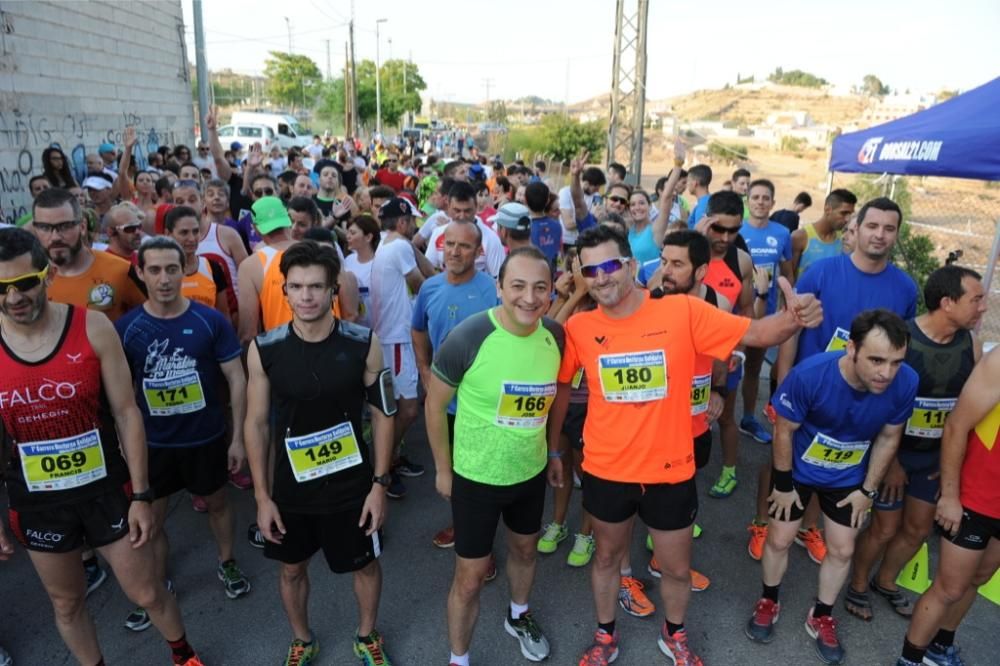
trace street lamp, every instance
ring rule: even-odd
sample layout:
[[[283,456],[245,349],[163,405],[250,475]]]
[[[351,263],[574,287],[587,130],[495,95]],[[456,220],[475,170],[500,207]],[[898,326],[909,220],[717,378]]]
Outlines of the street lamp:
[[[384,18],[376,20],[376,132],[381,136],[382,129],[381,118],[380,68],[380,48],[379,25],[389,20]]]

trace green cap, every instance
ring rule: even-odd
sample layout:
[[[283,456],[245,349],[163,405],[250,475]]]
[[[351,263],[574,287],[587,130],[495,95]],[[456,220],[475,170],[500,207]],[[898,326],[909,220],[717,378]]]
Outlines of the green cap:
[[[266,235],[278,229],[291,227],[292,223],[281,199],[275,196],[268,196],[260,199],[252,205],[252,216],[254,225],[261,235]]]

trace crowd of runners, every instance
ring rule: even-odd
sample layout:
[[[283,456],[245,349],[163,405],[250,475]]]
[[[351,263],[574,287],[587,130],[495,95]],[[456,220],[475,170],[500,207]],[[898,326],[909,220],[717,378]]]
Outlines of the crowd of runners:
[[[746,553],[760,563],[760,599],[745,599],[747,639],[764,644],[780,639],[781,585],[795,543],[818,565],[817,587],[804,624],[822,663],[845,662],[834,606],[843,591],[843,611],[870,621],[878,604],[910,619],[897,666],[960,666],[955,634],[981,586],[1000,566],[1000,352],[983,353],[974,332],[987,306],[980,274],[958,265],[944,266],[919,287],[891,261],[904,215],[888,197],[860,203],[848,189],[831,191],[814,223],[801,220],[812,199],[802,192],[791,209],[775,212],[775,184],[740,168],[714,193],[710,166],[687,163],[679,144],[674,167],[650,192],[630,184],[624,166],[590,167],[585,153],[570,162],[568,186],[548,181],[543,166],[487,159],[473,145],[395,144],[316,136],[310,146],[264,154],[259,146],[221,145],[214,111],[194,156],[186,146],[166,147],[139,170],[133,161],[136,132],[126,127],[123,146],[103,144],[80,181],[57,145],[43,151],[43,173],[31,179],[32,209],[17,228],[0,228],[0,466],[9,506],[7,526],[0,522],[0,561],[24,547],[49,598],[56,627],[71,655],[84,666],[105,664],[84,598],[107,580],[107,567],[135,608],[122,622],[136,633],[155,625],[177,665],[198,666],[174,592],[165,522],[169,498],[184,491],[209,520],[221,590],[230,600],[249,594],[253,584],[234,558],[235,520],[226,485],[252,490],[258,508],[246,538],[277,564],[280,599],[292,632],[284,664],[306,666],[320,653],[308,614],[311,558],[320,551],[332,572],[352,574],[358,613],[353,652],[367,666],[391,663],[391,650],[376,627],[383,580],[379,562],[390,499],[406,497],[408,480],[426,473],[404,441],[423,412],[437,493],[451,504],[451,521],[434,535],[433,546],[455,549],[454,576],[446,599],[424,598],[415,613],[447,611],[447,635],[435,637],[452,666],[469,666],[483,585],[497,577],[496,536],[502,519],[510,603],[502,627],[525,660],[544,661],[552,648],[530,602],[538,557],[566,547],[566,564],[590,568],[595,632],[577,660],[580,666],[609,665],[620,653],[616,613],[665,616],[656,643],[673,666],[703,664],[685,623],[692,594],[712,585],[708,576],[691,568],[693,541],[700,533],[696,479],[719,436],[722,467],[708,494],[725,501],[740,483],[756,484],[756,507],[732,508],[749,519]],[[915,603],[895,585],[899,573],[938,526],[940,560],[930,588]],[[640,518],[659,595],[647,595],[629,550]],[[771,448],[770,463],[757,470],[740,467],[740,432]],[[772,357],[766,409],[757,413],[762,367]],[[574,488],[580,488],[582,522],[567,524]],[[13,661],[0,647],[0,666]]]

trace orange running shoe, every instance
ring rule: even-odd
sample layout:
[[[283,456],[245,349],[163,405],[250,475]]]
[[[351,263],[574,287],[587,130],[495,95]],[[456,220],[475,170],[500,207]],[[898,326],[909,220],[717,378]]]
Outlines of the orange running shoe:
[[[620,585],[618,597],[619,604],[623,610],[631,615],[638,617],[646,617],[652,615],[655,611],[655,606],[643,591],[644,586],[640,581],[633,577],[629,576],[622,576],[620,580]]]
[[[765,407],[763,411],[764,414],[769,423],[773,426],[776,424],[776,412],[773,406],[769,402]]]
[[[450,548],[454,547],[454,529],[451,525],[436,533],[432,540],[432,543],[439,548]]]
[[[710,585],[710,579],[703,574],[693,569],[690,570],[691,584],[691,592],[701,592],[706,590]]]
[[[810,559],[817,564],[821,564],[826,556],[827,550],[824,539],[820,530],[815,527],[812,527],[804,530],[800,529],[795,538],[795,543],[803,547],[807,550]]]
[[[750,537],[747,548],[749,556],[753,559],[758,561],[761,560],[767,536],[768,528],[766,524],[759,526],[756,522],[752,522],[750,526],[747,528],[750,533]]]

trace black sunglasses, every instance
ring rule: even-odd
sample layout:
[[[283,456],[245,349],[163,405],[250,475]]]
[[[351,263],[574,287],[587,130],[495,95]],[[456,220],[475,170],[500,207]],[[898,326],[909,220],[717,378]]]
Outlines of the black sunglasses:
[[[618,196],[610,196],[607,200],[612,201],[622,205],[628,205],[629,201],[626,198]]]
[[[719,234],[727,234],[734,235],[738,234],[741,229],[742,225],[738,225],[734,227],[728,227],[715,223],[710,224],[710,229],[715,232]]]
[[[259,198],[266,196],[275,196],[275,190],[270,187],[256,189],[252,190],[254,195]]]

